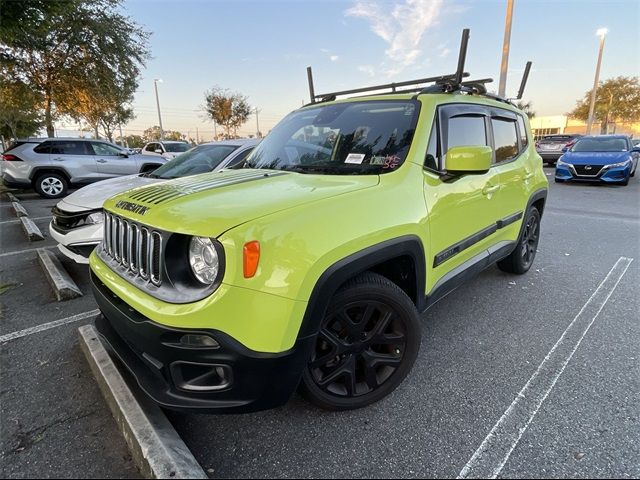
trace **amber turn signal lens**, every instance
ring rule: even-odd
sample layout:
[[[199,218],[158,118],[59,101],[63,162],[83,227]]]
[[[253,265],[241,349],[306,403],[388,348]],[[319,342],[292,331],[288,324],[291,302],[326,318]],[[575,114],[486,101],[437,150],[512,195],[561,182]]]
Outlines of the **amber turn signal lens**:
[[[258,241],[253,241],[245,244],[243,251],[243,262],[244,278],[252,278],[256,273],[258,267],[260,256],[260,245]]]

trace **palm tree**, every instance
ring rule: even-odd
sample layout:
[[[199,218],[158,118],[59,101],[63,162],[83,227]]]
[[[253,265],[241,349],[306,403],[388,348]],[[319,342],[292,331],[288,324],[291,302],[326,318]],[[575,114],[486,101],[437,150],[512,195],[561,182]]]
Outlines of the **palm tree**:
[[[518,101],[520,102],[516,102],[515,106],[525,113],[528,117],[530,119],[534,118],[536,115],[535,111],[532,110],[532,103],[531,101],[524,103],[526,102]]]

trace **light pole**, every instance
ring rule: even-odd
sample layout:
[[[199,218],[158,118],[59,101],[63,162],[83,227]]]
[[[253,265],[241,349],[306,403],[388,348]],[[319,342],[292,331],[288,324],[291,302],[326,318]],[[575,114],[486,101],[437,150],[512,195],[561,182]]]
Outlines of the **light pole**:
[[[507,0],[507,6],[504,37],[499,85],[498,95],[504,98],[506,91],[506,85],[510,47],[512,20],[514,5],[514,0]]]
[[[590,102],[589,115],[588,114],[587,129],[586,134],[590,136],[591,132],[594,118],[595,103],[597,89],[599,82],[600,71],[606,35],[609,31],[605,28],[599,28],[596,33],[600,38],[600,44],[595,76]]]
[[[160,108],[157,83],[163,83],[162,79],[154,79],[154,84],[156,100],[158,113],[159,122],[160,134],[160,141],[164,140],[164,133],[162,123]]]

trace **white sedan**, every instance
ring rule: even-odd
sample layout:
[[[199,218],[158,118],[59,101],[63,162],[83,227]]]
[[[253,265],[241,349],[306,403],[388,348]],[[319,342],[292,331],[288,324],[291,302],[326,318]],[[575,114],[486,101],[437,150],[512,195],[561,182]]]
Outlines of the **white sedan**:
[[[103,219],[102,206],[105,200],[117,194],[134,188],[175,178],[230,168],[239,166],[260,141],[253,139],[240,139],[202,144],[168,162],[153,172],[116,178],[98,182],[82,188],[61,200],[53,210],[53,218],[49,227],[50,234],[58,243],[59,250],[65,255],[78,263],[86,264],[93,249],[103,240]]]

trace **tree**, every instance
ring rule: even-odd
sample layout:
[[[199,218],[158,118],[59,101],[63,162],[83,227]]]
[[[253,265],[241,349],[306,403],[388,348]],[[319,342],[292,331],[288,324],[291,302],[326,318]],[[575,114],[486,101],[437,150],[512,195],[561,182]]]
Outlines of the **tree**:
[[[160,140],[160,126],[154,126],[146,129],[143,133],[143,137],[145,140],[145,142],[158,141]],[[164,140],[173,141],[178,141],[183,140],[184,136],[181,132],[168,130],[164,130]]]
[[[54,135],[54,121],[57,116],[67,114],[77,117],[82,115],[74,109],[79,103],[75,98],[83,94],[85,98],[92,97],[95,91],[86,87],[90,83],[103,86],[102,91],[112,92],[136,79],[149,56],[148,43],[149,34],[128,17],[121,13],[122,0],[64,0],[57,2],[30,0],[11,2],[4,0],[2,6],[2,42],[0,46],[0,77],[18,79],[31,86],[42,98],[45,124],[49,137]],[[94,124],[97,109],[89,114]]]
[[[533,119],[536,115],[536,112],[532,110],[532,102],[526,102],[518,101],[520,102],[516,102],[515,106],[528,116],[529,119]]]
[[[205,103],[203,107],[208,118],[209,118],[224,128],[226,137],[230,139],[232,130],[235,136],[237,129],[247,122],[248,118],[252,114],[252,109],[246,96],[217,87],[215,87],[210,90],[205,92]]]
[[[124,140],[124,144],[129,148],[143,148],[146,142],[142,136],[138,135],[125,135],[124,138],[118,138],[118,141],[122,143]]]
[[[609,123],[622,122],[635,122],[640,121],[640,86],[639,77],[627,77],[619,76],[600,83],[596,92],[596,96],[594,112],[594,121],[601,124],[601,133],[607,133]],[[587,122],[588,118],[592,90],[586,92],[583,98],[577,102],[575,107],[568,115],[573,118]]]
[[[36,106],[39,103],[40,99],[37,93],[27,85],[18,81],[11,81],[4,79],[0,79],[0,135],[6,139],[32,136],[42,127],[42,118],[40,112]]]

